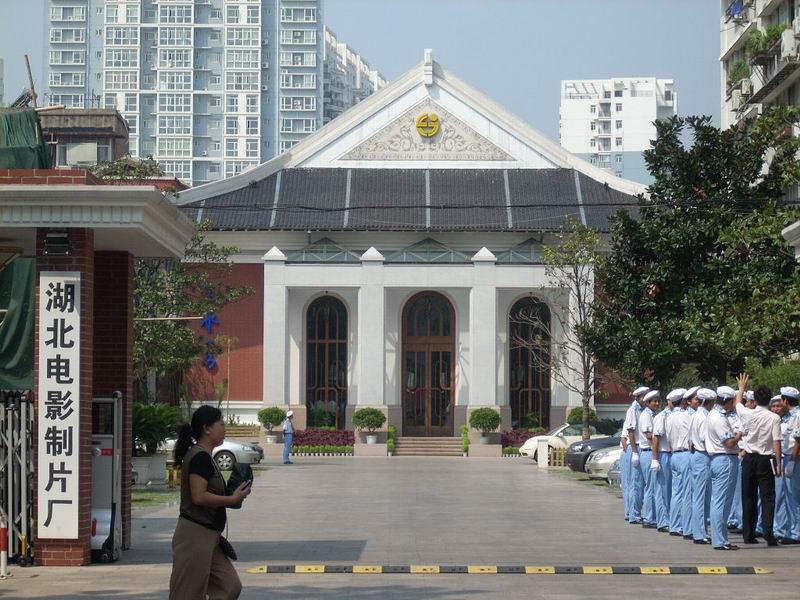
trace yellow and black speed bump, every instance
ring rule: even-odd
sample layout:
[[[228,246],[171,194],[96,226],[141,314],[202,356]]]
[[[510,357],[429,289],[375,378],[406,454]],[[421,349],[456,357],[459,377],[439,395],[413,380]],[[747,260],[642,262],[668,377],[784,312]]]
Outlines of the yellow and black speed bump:
[[[281,565],[263,565],[249,569],[247,572],[253,574],[358,574],[365,575],[398,574],[493,574],[564,575],[763,575],[772,574],[771,570],[762,567],[742,566],[630,566],[543,566],[517,565],[363,565],[283,564]]]

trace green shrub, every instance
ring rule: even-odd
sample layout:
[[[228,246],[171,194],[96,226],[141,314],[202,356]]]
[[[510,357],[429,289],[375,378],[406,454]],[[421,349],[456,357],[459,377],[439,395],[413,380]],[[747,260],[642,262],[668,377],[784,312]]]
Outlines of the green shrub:
[[[542,434],[547,432],[547,429],[543,427],[536,427],[526,430],[530,433],[538,434]]]
[[[468,453],[470,444],[469,435],[469,427],[466,425],[462,425],[460,428],[461,439],[462,445],[462,453]]]
[[[567,423],[572,424],[581,424],[583,421],[583,406],[575,407],[569,411],[567,418]],[[597,414],[594,409],[590,409],[590,414],[589,418],[590,422],[597,421]]]
[[[772,47],[777,41],[781,39],[783,32],[786,28],[786,24],[779,23],[767,26],[764,36],[764,44],[763,49],[766,50]]]
[[[533,412],[528,412],[522,419],[520,425],[521,428],[527,430],[538,427],[541,425],[537,414]]]
[[[357,410],[353,413],[352,422],[354,427],[359,430],[367,430],[371,433],[383,426],[386,421],[386,417],[383,412],[375,408],[368,407]]]
[[[765,49],[765,38],[761,31],[754,30],[748,35],[745,46],[746,54],[749,57],[757,55]]]
[[[501,422],[500,414],[494,409],[487,407],[477,409],[470,414],[469,421],[470,426],[484,434],[494,431],[500,426]]]
[[[274,427],[280,425],[286,418],[286,412],[278,407],[275,406],[262,409],[258,412],[258,419],[268,431],[271,434]]]
[[[394,453],[395,449],[395,441],[392,439],[388,439],[387,442],[387,452],[390,453]]]
[[[146,455],[152,455],[156,453],[159,445],[163,443],[166,439],[175,436],[178,428],[184,419],[182,412],[178,407],[162,403],[154,403],[150,404],[138,402],[133,406],[133,419],[132,423],[133,435],[137,448]]]
[[[743,79],[749,78],[751,72],[751,68],[749,64],[743,60],[739,59],[733,64],[729,72],[728,79],[729,84],[733,84]]]
[[[751,380],[749,384],[752,390],[758,385],[763,384],[770,388],[773,394],[778,393],[780,387],[790,385],[796,387],[800,385],[800,361],[792,361],[778,362],[767,367],[762,367],[753,361],[749,361],[746,368]]]
[[[514,447],[504,447],[502,450],[502,454],[506,456],[518,456],[519,454],[519,449]]]

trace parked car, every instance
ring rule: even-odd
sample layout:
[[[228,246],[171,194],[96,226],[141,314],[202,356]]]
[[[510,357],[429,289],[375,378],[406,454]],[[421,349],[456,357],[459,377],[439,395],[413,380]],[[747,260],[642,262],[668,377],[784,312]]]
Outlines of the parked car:
[[[585,441],[581,440],[573,443],[568,447],[566,455],[566,461],[567,465],[571,470],[580,472],[584,471],[586,461],[589,455],[596,450],[619,445],[621,432],[614,436],[602,437]]]
[[[609,471],[608,470],[607,480],[610,485],[618,488],[621,487],[620,464],[620,459],[616,460]]]
[[[221,470],[229,470],[235,463],[250,464],[256,464],[262,461],[264,454],[263,449],[257,444],[231,439],[226,439],[223,444],[217,447],[213,451],[212,456]],[[169,438],[158,450],[171,455],[174,449],[175,442],[175,438]]]
[[[533,437],[528,440],[520,447],[519,451],[520,455],[531,457],[535,462],[537,459],[537,452],[538,444],[540,440],[546,439],[549,446],[553,448],[566,448],[574,442],[582,440],[582,425],[577,425],[563,424],[542,435]],[[590,427],[591,439],[606,437],[597,434],[594,427]]]
[[[622,449],[618,445],[597,450],[591,453],[588,458],[585,465],[585,471],[591,479],[607,479],[609,471],[616,461],[619,460],[622,454]]]

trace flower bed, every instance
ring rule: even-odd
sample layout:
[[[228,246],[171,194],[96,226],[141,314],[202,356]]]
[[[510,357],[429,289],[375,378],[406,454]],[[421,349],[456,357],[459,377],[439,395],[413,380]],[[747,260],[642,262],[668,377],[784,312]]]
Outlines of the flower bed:
[[[501,435],[501,444],[503,448],[520,448],[529,438],[544,434],[544,430],[539,432],[517,431],[504,431]]]
[[[346,446],[352,446],[355,442],[354,433],[351,431],[340,431],[328,429],[307,429],[295,431],[293,442],[295,446],[335,446],[339,447]]]
[[[519,449],[514,447],[505,447],[503,448],[502,449],[502,455],[505,457],[517,457],[521,456],[519,452]]]
[[[297,445],[292,447],[292,455],[353,455],[353,445]]]

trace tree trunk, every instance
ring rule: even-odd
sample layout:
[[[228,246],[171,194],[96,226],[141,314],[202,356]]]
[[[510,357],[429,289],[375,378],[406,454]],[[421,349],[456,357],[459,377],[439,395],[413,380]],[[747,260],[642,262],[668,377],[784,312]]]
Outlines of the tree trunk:
[[[582,396],[583,413],[582,426],[582,439],[585,441],[590,439],[590,396],[585,393]]]

